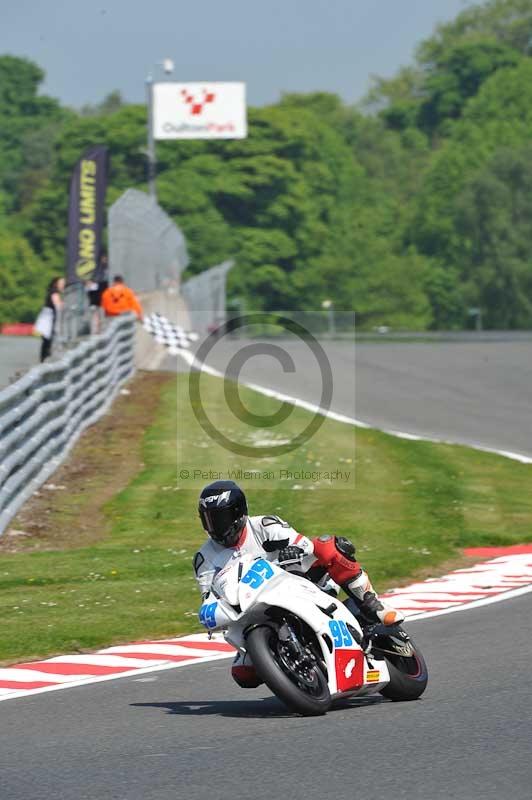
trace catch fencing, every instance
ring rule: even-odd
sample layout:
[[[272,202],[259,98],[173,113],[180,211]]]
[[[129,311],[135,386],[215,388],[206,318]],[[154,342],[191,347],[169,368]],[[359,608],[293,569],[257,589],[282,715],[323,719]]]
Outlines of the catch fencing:
[[[226,292],[227,274],[235,263],[229,260],[193,276],[182,285],[182,294],[188,310],[191,325],[194,330],[203,334],[220,327],[226,322]]]
[[[158,311],[185,328],[204,333],[222,326],[226,319],[226,286],[227,274],[233,265],[233,261],[227,261],[202,272],[181,283],[181,276],[189,262],[185,237],[172,218],[148,195],[135,189],[129,189],[109,208],[109,262],[111,275],[120,274],[135,291],[140,293],[146,312]]]
[[[64,459],[83,431],[106,412],[122,384],[131,376],[134,370],[134,343],[135,325],[134,316],[127,314],[112,320],[103,333],[85,340],[56,361],[46,362],[32,369],[18,381],[0,392],[0,535],[21,506],[46,480]]]
[[[136,292],[149,292],[178,286],[181,273],[189,263],[185,239],[182,233],[175,223],[152,198],[143,192],[129,188],[109,209],[109,260],[111,275],[120,274]]]

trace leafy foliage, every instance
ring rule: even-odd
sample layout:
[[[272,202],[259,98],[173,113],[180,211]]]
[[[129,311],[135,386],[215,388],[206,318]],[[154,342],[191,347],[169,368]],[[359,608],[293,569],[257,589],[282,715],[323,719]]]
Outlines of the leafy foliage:
[[[489,0],[488,2],[473,5],[462,12],[451,22],[438,25],[435,34],[418,47],[418,62],[424,66],[436,62],[449,47],[468,41],[479,41],[487,39],[494,39],[515,49],[523,55],[529,55],[532,35],[532,6],[529,0]]]
[[[4,219],[0,214],[0,263],[2,267],[2,279],[0,283],[0,305],[5,319],[33,322],[35,311],[35,300],[37,296],[42,304],[46,279],[42,272],[39,262],[26,240],[18,234],[8,228]]]
[[[468,8],[449,23],[438,26],[433,36],[420,44],[414,64],[403,68],[393,78],[375,78],[364,110],[345,106],[337,96],[324,92],[284,95],[276,105],[249,111],[249,136],[246,140],[158,142],[158,192],[160,203],[185,232],[191,256],[190,275],[232,257],[238,265],[230,274],[229,293],[249,309],[314,309],[330,298],[339,309],[356,310],[360,326],[456,328],[467,324],[469,305],[481,306],[487,325],[532,327],[531,287],[532,263],[527,237],[532,181],[527,163],[532,132],[532,4],[530,0],[491,0]],[[37,92],[44,73],[29,61],[4,55],[0,60],[0,201],[4,216],[0,236],[13,242],[1,265],[6,276],[0,297],[0,318],[19,316],[21,285],[25,285],[24,314],[37,310],[44,279],[63,270],[66,234],[67,190],[71,170],[85,147],[97,143],[106,143],[112,153],[108,199],[111,204],[127,187],[146,188],[145,107],[125,104],[118,91],[112,92],[99,104],[73,112]],[[16,249],[27,278],[13,276]]]
[[[16,210],[29,201],[35,190],[47,180],[53,151],[53,140],[63,121],[70,117],[70,112],[61,108],[56,100],[37,95],[38,86],[44,77],[43,71],[29,60],[3,55],[0,60],[0,190],[7,194],[9,210]]]
[[[485,169],[470,180],[459,198],[457,220],[457,229],[464,234],[469,247],[461,269],[473,303],[487,310],[489,326],[497,328],[528,327],[532,314],[532,240],[530,229],[532,214],[532,147],[528,145],[520,150],[498,150]]]
[[[515,50],[497,42],[488,40],[460,44],[445,51],[435,65],[435,69],[427,79],[425,85],[427,96],[420,108],[420,125],[429,132],[435,131],[447,121],[460,117],[469,98],[474,97],[488,77],[499,69],[517,65],[520,56]]]

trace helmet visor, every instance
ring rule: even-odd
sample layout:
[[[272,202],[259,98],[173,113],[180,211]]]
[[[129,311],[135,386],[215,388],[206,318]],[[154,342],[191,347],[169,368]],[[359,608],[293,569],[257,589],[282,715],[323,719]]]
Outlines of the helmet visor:
[[[228,534],[233,532],[236,520],[234,515],[239,515],[236,508],[219,508],[207,509],[200,506],[200,515],[204,529],[210,535],[213,540],[223,544],[227,544],[226,538]]]

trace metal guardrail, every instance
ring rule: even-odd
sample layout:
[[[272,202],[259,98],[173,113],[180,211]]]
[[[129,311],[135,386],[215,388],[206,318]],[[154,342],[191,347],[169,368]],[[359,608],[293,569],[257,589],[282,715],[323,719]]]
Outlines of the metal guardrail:
[[[133,315],[127,314],[112,320],[104,332],[85,340],[56,361],[47,362],[32,369],[15,383],[0,392],[0,535],[21,506],[46,480],[64,459],[83,431],[107,411],[119,388],[134,371],[134,344],[135,322]]]

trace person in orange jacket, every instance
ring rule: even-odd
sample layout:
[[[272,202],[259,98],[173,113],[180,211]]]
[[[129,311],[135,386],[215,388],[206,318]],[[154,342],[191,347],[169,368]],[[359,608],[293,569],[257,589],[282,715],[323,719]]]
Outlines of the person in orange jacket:
[[[104,311],[107,316],[116,316],[128,312],[132,312],[136,314],[138,319],[142,321],[143,313],[141,305],[137,297],[131,288],[125,285],[123,278],[119,275],[114,275],[113,284],[104,291],[101,298],[101,305]]]

